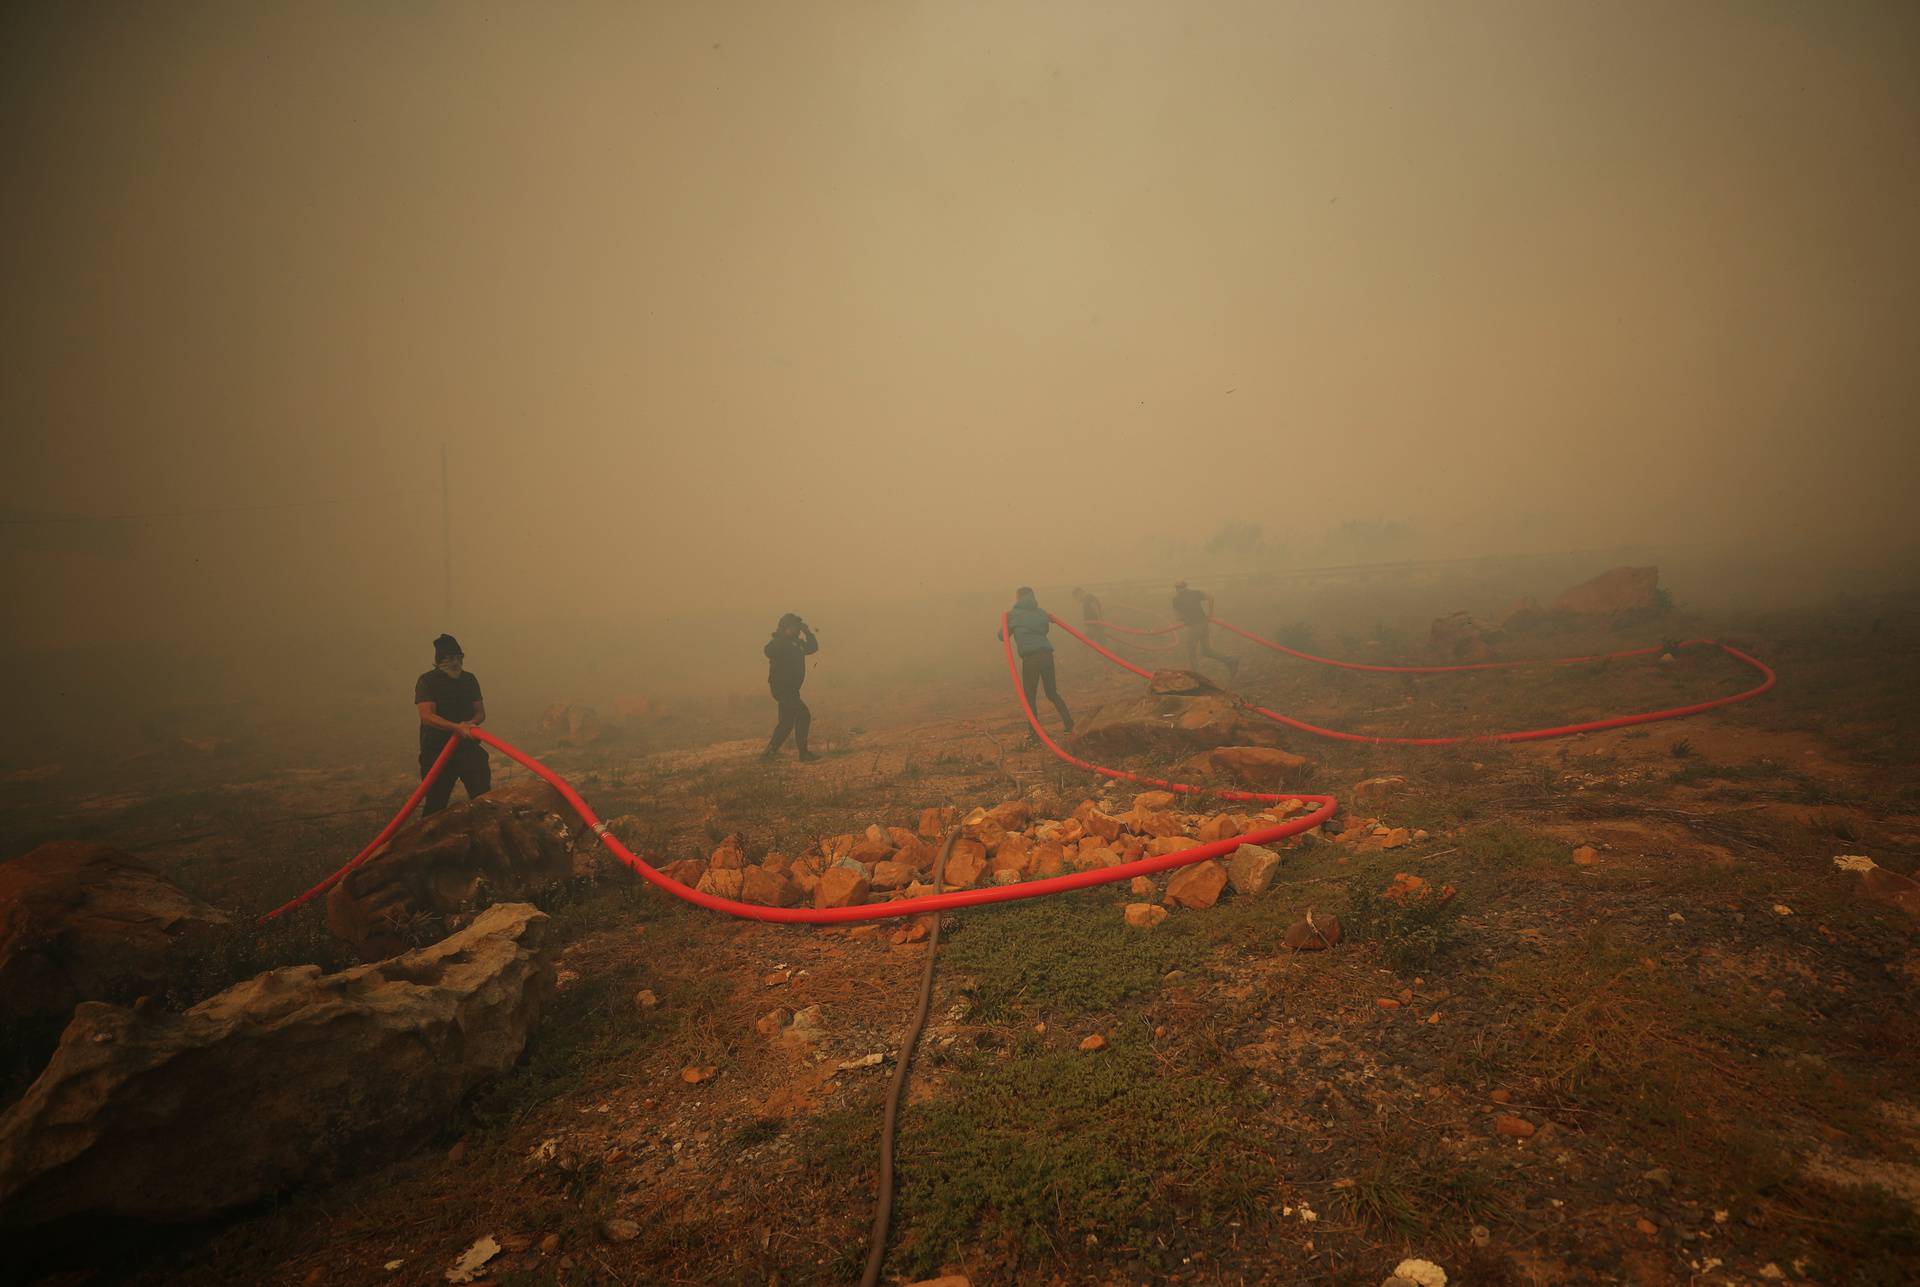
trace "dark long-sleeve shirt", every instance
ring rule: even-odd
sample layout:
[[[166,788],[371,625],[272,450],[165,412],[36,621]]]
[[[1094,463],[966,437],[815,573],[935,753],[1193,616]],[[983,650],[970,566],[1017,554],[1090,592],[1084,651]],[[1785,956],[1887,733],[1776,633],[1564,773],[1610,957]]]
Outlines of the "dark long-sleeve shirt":
[[[806,675],[805,658],[818,651],[818,643],[811,632],[803,630],[798,637],[792,638],[776,634],[768,641],[763,651],[769,662],[769,687],[774,693],[797,692],[803,683]]]

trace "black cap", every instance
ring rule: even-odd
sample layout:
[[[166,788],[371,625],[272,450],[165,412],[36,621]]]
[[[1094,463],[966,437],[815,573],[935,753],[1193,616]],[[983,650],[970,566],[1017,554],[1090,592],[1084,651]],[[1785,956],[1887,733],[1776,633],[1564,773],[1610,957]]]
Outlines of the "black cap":
[[[435,652],[435,662],[437,663],[450,657],[464,656],[463,649],[455,637],[450,634],[443,633],[433,641]]]

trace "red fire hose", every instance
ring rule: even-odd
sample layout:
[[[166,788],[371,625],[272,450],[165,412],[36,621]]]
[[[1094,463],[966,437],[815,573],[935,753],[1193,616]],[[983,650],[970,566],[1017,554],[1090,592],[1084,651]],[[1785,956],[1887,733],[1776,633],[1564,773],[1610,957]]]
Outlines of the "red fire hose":
[[[643,879],[674,896],[707,909],[739,917],[775,923],[826,924],[895,918],[1041,896],[1149,875],[1227,854],[1243,844],[1265,844],[1309,830],[1330,816],[1337,804],[1332,796],[1209,790],[1095,764],[1062,749],[1044,729],[1024,693],[1005,613],[1001,630],[1009,677],[1032,730],[1055,756],[1084,770],[1121,781],[1152,786],[1180,794],[1204,794],[1237,802],[1268,803],[1297,799],[1316,805],[1308,814],[1242,835],[1166,855],[1034,881],[831,909],[776,908],[719,897],[673,881],[627,849],[565,780],[532,756],[478,728],[474,738],[503,752],[552,786],[617,859]],[[1324,728],[1257,705],[1251,709],[1284,725],[1325,738],[1370,744],[1441,746],[1481,741],[1516,742],[1547,739],[1679,718],[1752,699],[1770,690],[1778,680],[1768,665],[1729,644],[1696,638],[1678,646],[1712,646],[1761,673],[1764,682],[1743,692],[1684,706],[1553,727],[1475,735],[1420,738],[1377,736]],[[1270,649],[1308,661],[1354,670],[1406,674],[1459,672],[1622,659],[1657,654],[1657,647],[1578,657],[1436,666],[1390,666],[1340,661],[1292,649],[1217,618],[1213,623]],[[321,895],[383,846],[410,816],[450,758],[458,734],[445,747],[401,810],[353,860],[306,892],[259,917],[263,924]],[[1145,679],[1154,672],[1126,660],[1051,613],[1052,622],[1110,661]],[[1180,627],[1146,630],[1101,623],[1126,634],[1165,634]]]
[[[1144,641],[1148,639],[1177,633],[1182,628],[1178,623],[1156,628],[1145,628],[1125,626],[1108,620],[1093,620],[1082,624],[1093,626],[1097,625],[1117,633],[1135,638],[1134,647],[1144,652],[1157,653],[1176,652],[1180,645],[1176,639],[1157,640],[1151,644]],[[1153,615],[1146,610],[1122,605],[1114,605],[1147,616]]]
[[[1774,687],[1778,677],[1766,664],[1727,643],[1702,638],[1684,641],[1676,647],[1713,646],[1759,672],[1763,682],[1749,690],[1689,705],[1559,726],[1484,734],[1418,738],[1367,735],[1321,727],[1261,706],[1250,707],[1258,713],[1292,728],[1330,739],[1371,744],[1419,746],[1446,746],[1480,741],[1515,742],[1542,740],[1680,718],[1759,697]],[[1392,666],[1365,664],[1320,657],[1281,645],[1218,618],[1209,618],[1215,624],[1273,650],[1308,661],[1353,670],[1403,674],[1444,673],[1549,665],[1564,665],[1656,655],[1664,650],[1658,646],[1587,656],[1435,666]],[[1152,673],[1121,658],[1056,616],[1050,620],[1114,663],[1146,678]]]

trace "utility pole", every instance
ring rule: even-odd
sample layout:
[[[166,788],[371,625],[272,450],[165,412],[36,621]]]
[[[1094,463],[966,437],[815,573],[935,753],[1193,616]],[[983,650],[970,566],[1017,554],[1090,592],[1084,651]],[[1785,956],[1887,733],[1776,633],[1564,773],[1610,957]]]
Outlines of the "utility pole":
[[[443,442],[441,450],[441,474],[443,557],[443,618],[442,630],[452,630],[452,581],[450,527],[450,500],[447,445]]]

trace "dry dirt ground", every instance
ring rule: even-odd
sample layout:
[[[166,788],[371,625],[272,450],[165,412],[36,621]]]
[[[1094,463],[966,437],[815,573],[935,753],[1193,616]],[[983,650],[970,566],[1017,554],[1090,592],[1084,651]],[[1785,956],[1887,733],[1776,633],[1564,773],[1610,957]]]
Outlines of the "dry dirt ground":
[[[1306,841],[1288,849],[1274,888],[1136,931],[1123,926],[1118,888],[948,915],[933,1013],[904,1112],[891,1277],[965,1273],[975,1282],[1380,1282],[1405,1255],[1439,1263],[1456,1283],[1905,1283],[1920,1263],[1920,927],[1862,896],[1834,856],[1863,853],[1902,873],[1920,865],[1920,699],[1911,680],[1920,611],[1910,600],[1798,615],[1555,633],[1509,645],[1514,655],[1571,653],[1712,629],[1771,661],[1782,677],[1774,695],[1698,718],[1551,742],[1410,750],[1288,739],[1318,763],[1311,789],[1345,796],[1360,779],[1397,773],[1406,784],[1364,812],[1431,835],[1393,852]],[[433,1142],[388,1166],[192,1231],[94,1231],[85,1244],[29,1247],[32,1274],[51,1282],[434,1283],[478,1239],[499,1247],[477,1276],[502,1283],[839,1283],[858,1277],[873,1200],[879,1108],[928,950],[889,933],[740,924],[673,903],[618,872],[555,898],[563,986],[516,1075],[481,1092]],[[745,740],[663,755],[535,745],[647,854],[684,858],[739,830],[754,853],[876,823],[912,826],[923,807],[1029,797],[1048,810],[1125,794],[1028,746],[997,665],[982,663],[975,720],[820,712],[823,762],[762,766]],[[247,776],[215,765],[191,791],[165,782],[79,796],[19,775],[0,797],[9,836],[99,836],[143,852],[195,892],[247,911],[271,905],[348,857],[408,786],[404,755],[377,764]],[[1241,692],[1319,722],[1379,732],[1508,728],[1674,704],[1748,686],[1747,672],[1716,655],[1504,675],[1405,680],[1313,668],[1238,645]],[[344,958],[310,915],[182,970],[176,1003],[265,964]],[[1127,676],[1063,650],[1067,696],[1083,708],[1133,689]],[[1373,896],[1401,871],[1459,890],[1442,912],[1403,914]],[[1287,954],[1279,936],[1307,908],[1342,917],[1348,937],[1334,952]],[[1360,633],[1316,642],[1389,657],[1397,642]],[[778,1025],[796,1010],[818,1020],[811,1040]]]

